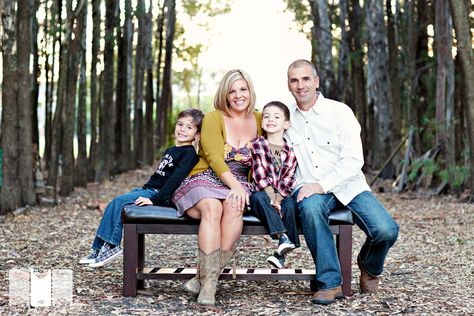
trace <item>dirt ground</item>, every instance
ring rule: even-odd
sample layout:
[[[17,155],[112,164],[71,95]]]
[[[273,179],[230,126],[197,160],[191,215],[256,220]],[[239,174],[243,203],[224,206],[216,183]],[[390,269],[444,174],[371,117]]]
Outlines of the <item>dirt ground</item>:
[[[87,253],[101,217],[103,205],[113,197],[145,182],[152,169],[130,171],[117,177],[114,181],[101,185],[91,184],[87,188],[77,189],[71,197],[61,200],[57,206],[28,208],[21,212],[0,217],[0,315],[196,315],[311,315],[320,313],[326,315],[393,315],[398,314],[421,315],[474,315],[474,205],[458,203],[454,197],[435,197],[391,194],[387,193],[378,196],[400,225],[399,239],[387,258],[380,291],[373,295],[360,294],[358,284],[359,272],[355,259],[365,237],[358,228],[354,228],[354,238],[352,296],[328,306],[315,306],[310,301],[309,283],[293,281],[220,281],[216,307],[204,307],[197,304],[194,297],[182,291],[182,281],[151,281],[147,283],[147,289],[135,298],[125,298],[121,296],[122,276],[121,258],[102,268],[91,268],[77,263],[79,258]],[[10,306],[8,273],[12,268],[31,269],[71,269],[73,274],[73,304],[56,307]],[[175,267],[195,264],[196,236],[159,235],[147,237],[147,266]],[[267,267],[265,260],[276,245],[268,237],[244,236],[239,243],[236,266]],[[291,253],[287,260],[288,266],[314,268],[309,253],[303,242],[303,247]]]

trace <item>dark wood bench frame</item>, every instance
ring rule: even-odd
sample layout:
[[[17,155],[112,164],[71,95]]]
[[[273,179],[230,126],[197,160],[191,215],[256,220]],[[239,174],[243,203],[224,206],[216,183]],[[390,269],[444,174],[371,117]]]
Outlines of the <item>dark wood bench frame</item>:
[[[150,234],[197,234],[199,225],[199,222],[189,219],[189,223],[184,224],[156,223],[128,223],[124,220],[124,242],[123,265],[123,296],[137,296],[137,290],[144,289],[144,279],[171,280],[184,280],[189,279],[194,276],[195,270],[190,273],[165,273],[159,274],[149,273],[145,267],[145,235]],[[336,246],[340,264],[343,283],[342,288],[345,296],[351,296],[352,262],[352,225],[347,223],[339,223],[330,226],[332,232],[335,236]],[[280,274],[283,270],[272,269],[270,274],[265,274],[243,273],[234,275],[228,271],[231,269],[225,269],[220,279],[255,280],[309,280],[311,290],[316,291],[316,284],[314,271],[310,274],[301,273],[301,269],[296,269],[300,273]],[[244,223],[242,235],[266,235],[269,233],[263,225],[247,225]],[[184,268],[176,268],[177,272],[182,271]],[[248,269],[252,271],[256,269]]]

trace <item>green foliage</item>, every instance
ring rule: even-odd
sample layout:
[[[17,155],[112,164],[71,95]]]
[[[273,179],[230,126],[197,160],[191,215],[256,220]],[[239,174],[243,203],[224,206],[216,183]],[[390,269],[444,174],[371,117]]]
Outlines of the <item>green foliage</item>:
[[[303,33],[307,33],[307,29],[306,25],[310,22],[312,22],[311,13],[311,9],[310,5],[308,1],[294,0],[285,0],[287,6],[287,10],[294,13],[294,20],[299,30]],[[307,34],[308,38],[310,38],[311,34]]]
[[[408,176],[408,181],[414,181],[421,170],[425,171],[428,175],[432,175],[439,169],[438,166],[434,160],[430,158],[425,158],[427,159],[420,159],[414,162],[412,166],[412,169]]]
[[[450,185],[453,189],[458,190],[462,188],[463,184],[467,183],[470,174],[470,170],[469,166],[453,166],[455,167],[451,167],[447,170],[443,170],[440,172],[440,176],[443,181],[447,181],[449,180],[449,176],[451,173],[452,179]]]

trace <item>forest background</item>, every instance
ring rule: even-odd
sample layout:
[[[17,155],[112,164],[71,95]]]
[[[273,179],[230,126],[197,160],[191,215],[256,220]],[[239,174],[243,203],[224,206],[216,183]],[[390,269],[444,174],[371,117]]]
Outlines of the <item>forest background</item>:
[[[122,172],[153,163],[170,141],[171,130],[177,110],[191,106],[211,110],[215,81],[221,74],[207,74],[200,59],[213,44],[213,19],[224,18],[236,7],[232,0],[165,0],[157,1],[105,0],[2,0],[1,5],[1,125],[0,134],[1,170],[0,213],[6,213],[22,206],[70,195],[75,187],[108,180]],[[366,173],[373,178],[389,179],[396,191],[426,189],[435,194],[455,193],[472,202],[474,195],[474,17],[472,0],[390,0],[384,1],[332,0],[283,0],[282,10],[293,17],[292,30],[301,34],[308,44],[309,52],[295,52],[315,63],[322,83],[320,89],[325,96],[344,102],[353,109],[362,127]],[[229,50],[253,51],[246,40],[254,35],[244,29]],[[202,32],[202,41],[190,40],[189,34]],[[251,23],[243,10],[241,24]],[[268,12],[258,9],[263,22]],[[268,56],[288,52],[268,51]],[[253,12],[254,6],[248,5],[247,12]],[[286,50],[294,50],[289,42]]]

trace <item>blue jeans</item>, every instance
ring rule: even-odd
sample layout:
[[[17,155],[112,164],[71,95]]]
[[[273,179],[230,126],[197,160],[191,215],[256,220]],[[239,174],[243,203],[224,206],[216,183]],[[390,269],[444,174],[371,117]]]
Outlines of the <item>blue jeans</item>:
[[[342,205],[333,194],[315,194],[298,202],[298,213],[302,226],[302,230],[316,266],[316,281],[318,289],[322,290],[334,288],[342,284],[340,268],[333,237],[329,227],[329,221],[328,217],[330,210]],[[367,237],[358,255],[366,271],[371,275],[376,276],[382,273],[385,259],[391,246],[395,243],[398,236],[399,227],[379,200],[369,191],[364,191],[355,197],[347,206],[353,213],[356,225],[365,232]],[[299,190],[294,193],[295,199]]]
[[[276,239],[277,234],[286,233],[291,241],[296,247],[300,247],[300,242],[298,233],[295,213],[296,209],[296,205],[295,201],[292,197],[288,197],[282,200],[281,205],[281,210],[284,215],[282,219],[270,203],[270,197],[263,191],[256,192],[251,195],[251,205],[253,213],[259,218],[269,231],[271,238]]]
[[[121,213],[122,209],[125,205],[134,204],[135,200],[140,197],[150,198],[151,197],[158,193],[158,190],[136,188],[130,192],[116,197],[111,201],[110,201],[105,210],[96,234],[92,247],[94,249],[99,250],[105,242],[116,246],[120,245],[122,237],[122,232],[123,226]]]

